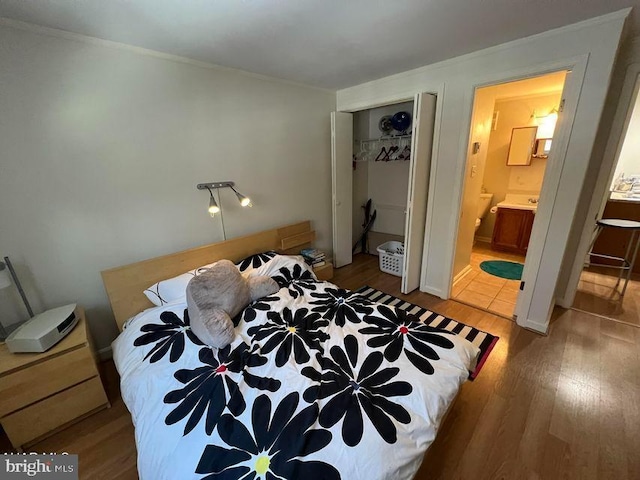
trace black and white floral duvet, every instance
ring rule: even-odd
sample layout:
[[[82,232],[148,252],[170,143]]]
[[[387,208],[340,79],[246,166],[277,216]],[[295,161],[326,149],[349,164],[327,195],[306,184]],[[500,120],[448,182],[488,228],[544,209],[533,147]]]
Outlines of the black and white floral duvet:
[[[411,479],[419,467],[424,453],[435,437],[440,421],[475,362],[479,350],[464,339],[448,332],[430,328],[399,309],[372,302],[357,294],[317,280],[299,257],[263,255],[238,266],[248,274],[269,274],[282,286],[278,294],[256,301],[235,319],[237,336],[231,346],[218,350],[203,346],[190,330],[186,303],[175,303],[149,309],[130,320],[126,328],[114,343],[114,358],[121,377],[122,396],[132,415],[136,434],[139,476],[144,480],[228,479],[265,480],[287,479],[368,480]]]

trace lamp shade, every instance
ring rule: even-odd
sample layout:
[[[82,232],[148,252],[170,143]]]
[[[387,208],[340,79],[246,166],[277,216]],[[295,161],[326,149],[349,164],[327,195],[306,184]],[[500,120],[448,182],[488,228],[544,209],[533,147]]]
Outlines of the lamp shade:
[[[250,198],[245,196],[239,192],[234,189],[233,190],[237,197],[242,207],[252,207],[252,204]]]
[[[219,213],[220,209],[212,194],[211,193],[210,200],[208,210],[208,211],[212,217],[217,213]]]
[[[8,287],[11,285],[11,281],[8,269],[5,263],[4,263],[0,261],[0,289],[3,289]]]

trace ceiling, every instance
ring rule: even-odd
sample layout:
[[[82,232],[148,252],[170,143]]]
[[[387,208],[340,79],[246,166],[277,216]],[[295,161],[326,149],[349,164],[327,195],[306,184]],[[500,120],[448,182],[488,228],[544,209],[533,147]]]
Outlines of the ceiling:
[[[332,89],[343,88],[551,29],[638,4],[640,0],[392,0],[56,0],[0,0],[0,16],[146,48],[300,83]],[[631,13],[630,30],[632,34],[640,34],[640,9]]]

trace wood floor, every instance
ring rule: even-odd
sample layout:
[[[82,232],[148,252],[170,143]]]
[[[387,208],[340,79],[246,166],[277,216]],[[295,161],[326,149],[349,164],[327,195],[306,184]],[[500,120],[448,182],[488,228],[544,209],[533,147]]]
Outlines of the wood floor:
[[[616,270],[592,267],[581,272],[580,280],[573,307],[591,313],[604,316],[612,319],[640,326],[640,274],[633,274],[628,284],[624,297],[620,297],[620,292],[624,284],[624,279],[616,289],[617,274]]]
[[[118,374],[112,361],[102,363],[102,375],[112,407],[101,411],[34,445],[25,451],[38,452],[65,452],[78,455],[80,479],[121,480],[137,479],[136,452],[133,426],[130,415],[120,396]]]
[[[404,296],[399,293],[399,278],[378,272],[377,257],[357,255],[353,264],[336,271],[333,282],[345,288],[355,289],[366,284],[495,334],[501,337],[477,379],[465,385],[425,459],[416,479],[581,479],[640,479],[640,329],[571,310],[555,312],[548,338],[517,327],[512,321],[451,301],[444,301],[420,292]],[[117,392],[117,379],[112,362],[107,362],[106,381],[113,406],[34,446],[31,451],[66,451],[79,454],[80,479],[136,479],[133,429],[129,415]]]

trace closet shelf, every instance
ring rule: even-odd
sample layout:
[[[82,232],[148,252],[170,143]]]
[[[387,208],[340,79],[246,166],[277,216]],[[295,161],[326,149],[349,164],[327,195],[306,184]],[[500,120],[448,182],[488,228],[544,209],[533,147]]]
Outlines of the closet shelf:
[[[411,133],[406,135],[388,136],[363,140],[360,141],[361,144],[369,144],[375,142],[387,142],[389,143],[400,142],[403,140],[410,140],[412,137]]]
[[[405,161],[409,160],[411,151],[411,140],[412,136],[409,133],[408,135],[386,136],[378,138],[356,141],[360,146],[359,151],[354,156],[354,162],[381,161],[387,162],[392,161]]]

